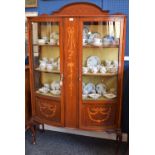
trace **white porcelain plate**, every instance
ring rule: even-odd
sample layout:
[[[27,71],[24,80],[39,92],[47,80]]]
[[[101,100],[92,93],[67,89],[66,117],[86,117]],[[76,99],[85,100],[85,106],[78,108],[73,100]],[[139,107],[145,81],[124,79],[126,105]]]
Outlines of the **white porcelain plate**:
[[[90,66],[95,67],[101,64],[100,58],[96,56],[90,56],[87,60],[87,66]]]
[[[50,93],[52,93],[54,95],[60,95],[61,91],[60,93],[60,90],[51,90]]]
[[[109,99],[112,99],[116,97],[116,95],[111,93],[106,93],[108,94],[104,94],[105,97]]]
[[[89,98],[90,97],[96,100],[97,99],[102,95],[99,94],[89,94]]]

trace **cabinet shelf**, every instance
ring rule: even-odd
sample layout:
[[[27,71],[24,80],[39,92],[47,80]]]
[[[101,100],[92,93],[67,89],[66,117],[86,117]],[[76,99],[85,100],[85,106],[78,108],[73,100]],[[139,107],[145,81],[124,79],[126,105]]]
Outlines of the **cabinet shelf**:
[[[117,97],[112,99],[108,99],[104,97],[100,97],[99,99],[95,100],[90,98],[82,99],[82,103],[85,104],[94,104],[92,105],[99,104],[104,104],[117,103]]]
[[[44,70],[40,70],[40,68],[36,68],[35,70],[41,72],[52,73],[56,74],[60,74],[60,71],[58,70],[53,70],[49,71],[45,69]]]
[[[86,73],[81,75],[86,76],[102,76],[107,77],[116,76],[118,74],[116,73],[104,73],[106,74],[98,73]]]
[[[39,95],[43,96],[52,97],[54,99],[60,100],[60,97],[62,96],[58,95],[54,95],[50,93],[45,93],[47,94],[41,93],[38,91],[36,91],[36,94]]]
[[[40,44],[36,43],[38,44],[33,44],[33,46],[48,46],[55,47],[59,47],[59,45],[53,45],[46,43],[48,44]]]
[[[115,101],[116,99],[117,98],[107,99],[108,98],[101,96],[103,97],[99,97],[98,99],[95,99],[88,97],[85,99],[82,100],[85,102],[89,102],[90,101],[94,102],[101,101]]]
[[[119,48],[119,44],[113,44],[111,45],[104,45],[100,46],[90,45],[86,45],[82,47],[84,48]]]

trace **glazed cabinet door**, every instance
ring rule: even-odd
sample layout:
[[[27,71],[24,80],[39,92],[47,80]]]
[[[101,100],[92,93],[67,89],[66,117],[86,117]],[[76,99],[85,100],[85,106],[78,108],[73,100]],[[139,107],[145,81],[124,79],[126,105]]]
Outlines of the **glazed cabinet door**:
[[[120,100],[121,96],[120,92],[122,91],[120,83],[122,79],[122,67],[123,63],[122,58],[123,56],[121,43],[122,45],[122,26],[123,20],[111,18],[97,18],[95,19],[91,18],[81,19],[81,24],[80,28],[81,34],[80,39],[80,43],[81,51],[80,49],[79,70],[80,80],[79,85],[80,115],[80,128],[85,129],[94,130],[98,130],[115,129],[117,125],[118,118],[120,114]]]
[[[43,20],[36,21],[35,18],[31,20],[29,27],[30,28],[29,39],[30,46],[29,48],[30,54],[31,76],[31,83],[33,95],[33,103],[32,107],[33,111],[33,116],[34,116],[44,123],[55,125],[60,125],[62,126],[64,122],[64,112],[63,93],[64,95],[63,88],[63,56],[61,35],[62,31],[62,24],[61,20],[57,19],[53,19],[47,20],[43,19]]]

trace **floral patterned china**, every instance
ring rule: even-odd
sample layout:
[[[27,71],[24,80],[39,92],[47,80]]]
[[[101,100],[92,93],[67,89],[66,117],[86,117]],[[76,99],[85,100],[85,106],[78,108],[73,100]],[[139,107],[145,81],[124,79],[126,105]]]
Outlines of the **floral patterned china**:
[[[97,84],[95,90],[96,88],[96,92],[101,95],[104,95],[106,92],[106,85],[102,83],[98,83],[100,84]]]
[[[99,57],[95,56],[90,56],[87,60],[87,67],[96,67],[101,64],[101,61]]]

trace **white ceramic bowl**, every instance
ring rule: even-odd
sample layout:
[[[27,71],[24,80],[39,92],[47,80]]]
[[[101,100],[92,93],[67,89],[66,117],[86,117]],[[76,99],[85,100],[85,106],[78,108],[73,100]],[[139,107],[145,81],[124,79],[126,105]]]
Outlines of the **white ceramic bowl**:
[[[85,75],[88,71],[90,69],[87,67],[82,67],[82,70]]]
[[[61,91],[59,90],[51,90],[50,93],[52,93],[54,95],[60,95],[61,93]]]
[[[46,42],[46,40],[44,39],[38,39],[38,44],[45,44]]]
[[[49,91],[49,89],[45,87],[43,87],[39,89],[39,92],[42,93],[47,94]]]
[[[105,97],[109,99],[112,99],[116,97],[116,95],[111,93],[108,93],[104,94]]]
[[[96,100],[97,99],[102,95],[99,94],[89,94],[89,98],[90,97]]]
[[[89,96],[86,94],[82,94],[82,98],[85,99]]]
[[[53,65],[51,64],[47,64],[46,69],[47,67],[47,71],[51,71],[53,69]]]

